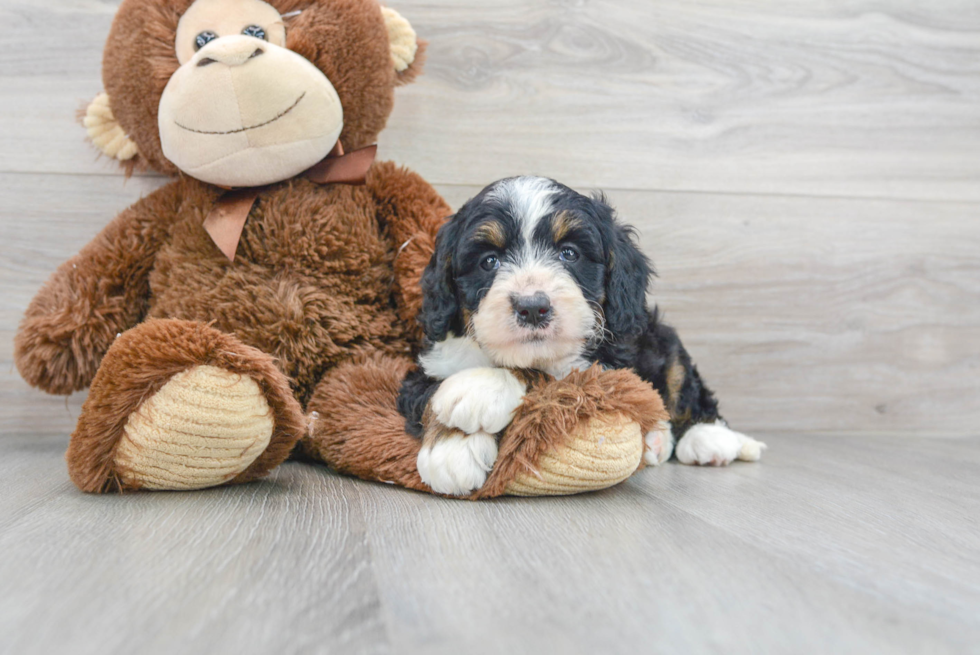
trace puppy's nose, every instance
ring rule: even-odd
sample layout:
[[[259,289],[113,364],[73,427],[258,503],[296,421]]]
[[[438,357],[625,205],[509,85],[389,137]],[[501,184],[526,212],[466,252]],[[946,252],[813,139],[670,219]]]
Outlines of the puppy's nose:
[[[539,291],[532,295],[519,296],[515,295],[510,298],[519,325],[533,327],[544,327],[551,319],[553,312],[550,300],[545,293]]]

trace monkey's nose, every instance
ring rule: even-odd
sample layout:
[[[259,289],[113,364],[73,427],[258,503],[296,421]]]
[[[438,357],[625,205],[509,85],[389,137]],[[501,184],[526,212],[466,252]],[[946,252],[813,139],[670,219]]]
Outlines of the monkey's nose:
[[[553,311],[549,297],[543,292],[539,291],[531,295],[515,295],[511,297],[511,303],[515,313],[516,319],[519,325],[535,328],[546,326],[552,317]]]
[[[220,63],[230,67],[241,65],[265,52],[260,41],[252,37],[235,35],[219,38],[209,43],[198,52],[199,58],[196,66],[202,67],[215,63]]]

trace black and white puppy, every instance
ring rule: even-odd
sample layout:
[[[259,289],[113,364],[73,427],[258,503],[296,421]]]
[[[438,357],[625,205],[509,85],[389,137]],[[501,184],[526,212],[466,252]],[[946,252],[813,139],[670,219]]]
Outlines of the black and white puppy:
[[[725,465],[736,459],[757,461],[766,445],[729,429],[718,413],[717,401],[702,380],[674,330],[659,321],[656,308],[648,310],[646,292],[653,269],[635,244],[633,230],[617,221],[614,212],[602,196],[588,197],[548,178],[518,177],[496,181],[466,203],[439,231],[434,255],[422,276],[423,306],[419,317],[427,338],[418,369],[405,379],[397,405],[411,433],[422,438],[424,413],[448,429],[426,435],[417,463],[422,479],[439,493],[463,495],[482,486],[497,457],[496,435],[510,423],[527,387],[510,369],[538,369],[559,378],[597,362],[605,367],[632,369],[659,391],[672,418],[645,436],[645,462],[658,466],[674,453],[683,464]]]

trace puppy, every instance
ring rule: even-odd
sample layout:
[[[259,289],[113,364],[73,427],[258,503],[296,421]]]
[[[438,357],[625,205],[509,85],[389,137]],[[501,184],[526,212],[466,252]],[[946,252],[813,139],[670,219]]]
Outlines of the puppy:
[[[645,462],[659,466],[673,454],[684,464],[726,465],[736,459],[757,461],[766,445],[729,429],[719,414],[717,401],[698,373],[674,330],[659,321],[657,309],[648,310],[646,293],[653,268],[634,243],[634,230],[618,222],[603,196],[588,197],[548,178],[515,176],[490,185],[463,206],[438,232],[435,252],[422,277],[423,304],[419,318],[427,338],[419,360],[420,367],[404,380],[398,403],[409,432],[424,440],[417,463],[423,481],[439,493],[462,496],[482,486],[497,457],[497,434],[507,427],[526,392],[527,370],[537,370],[559,378],[597,362],[606,368],[630,368],[660,392],[671,418],[645,436]]]

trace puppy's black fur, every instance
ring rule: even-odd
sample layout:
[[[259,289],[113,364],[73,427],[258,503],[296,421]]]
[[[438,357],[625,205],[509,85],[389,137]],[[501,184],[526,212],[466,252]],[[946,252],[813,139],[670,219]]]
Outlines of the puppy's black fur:
[[[693,424],[719,420],[717,400],[702,380],[675,331],[660,321],[657,309],[647,307],[646,292],[654,270],[646,257],[637,247],[634,229],[618,222],[612,208],[601,193],[590,198],[554,181],[549,212],[536,223],[530,237],[538,252],[552,249],[591,306],[600,308],[605,322],[604,338],[586,343],[582,358],[609,368],[629,368],[651,383],[664,400],[670,414],[674,438],[679,439]],[[468,202],[441,228],[436,240],[436,251],[422,277],[423,305],[419,316],[429,347],[451,335],[466,335],[468,321],[493,283],[497,270],[485,265],[489,258],[502,260],[526,246],[521,216],[514,216],[513,207],[492,193],[504,180],[489,186]],[[407,431],[421,437],[423,412],[441,381],[427,376],[421,368],[406,376],[398,401],[398,409],[406,418]],[[497,226],[490,241],[480,237],[481,227],[491,223]],[[556,221],[562,220],[561,239],[555,239]]]

